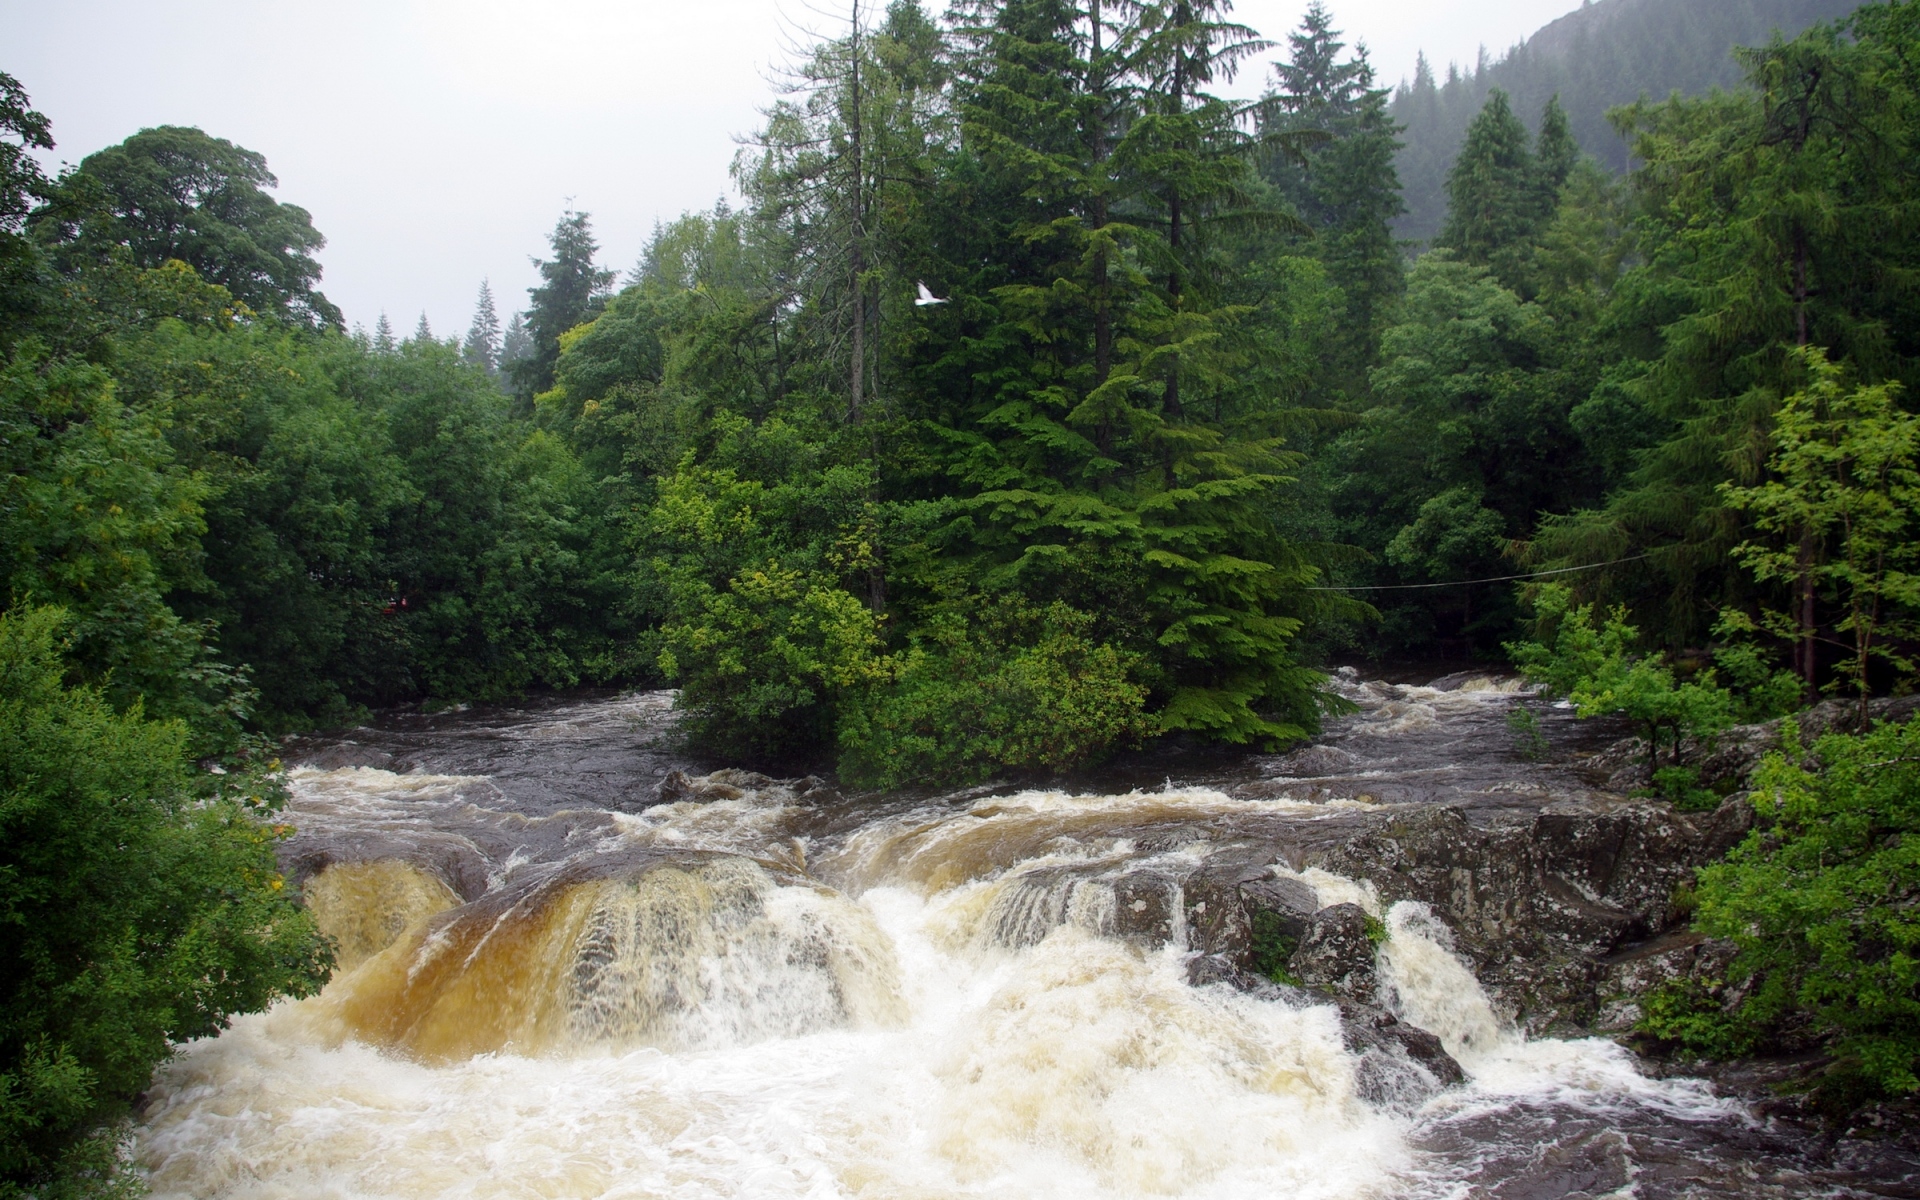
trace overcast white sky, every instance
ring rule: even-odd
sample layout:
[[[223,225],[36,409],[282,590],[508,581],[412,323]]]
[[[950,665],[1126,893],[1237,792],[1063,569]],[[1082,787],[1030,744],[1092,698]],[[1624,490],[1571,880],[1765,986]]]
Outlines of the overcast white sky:
[[[591,213],[609,266],[632,265],[654,223],[727,195],[734,136],[751,131],[796,28],[829,25],[816,12],[845,0],[84,0],[0,0],[0,69],[16,76],[53,124],[59,161],[73,162],[148,125],[191,124],[265,154],[281,183],[277,197],[307,207],[326,238],[324,290],[353,321],[371,326],[383,310],[404,333],[424,310],[441,337],[465,330],[480,278],[489,276],[503,313],[522,306],[535,275],[528,261],[567,202]],[[1329,6],[1351,40],[1365,40],[1385,81],[1409,75],[1422,48],[1442,71],[1449,60],[1470,64],[1483,44],[1496,53],[1580,4],[1579,0],[1330,0]],[[1240,0],[1235,16],[1277,42],[1296,24],[1307,0]],[[1244,73],[1234,92],[1258,93],[1265,68]]]

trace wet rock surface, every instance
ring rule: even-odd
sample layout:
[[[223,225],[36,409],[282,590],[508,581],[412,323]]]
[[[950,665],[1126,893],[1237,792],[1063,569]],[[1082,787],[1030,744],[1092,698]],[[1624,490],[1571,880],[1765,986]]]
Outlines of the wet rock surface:
[[[1344,1000],[1365,1002],[1380,994],[1380,982],[1375,967],[1375,942],[1369,928],[1370,917],[1358,903],[1346,902],[1324,907],[1310,918],[1296,950],[1288,959],[1288,970],[1307,984]]]
[[[1385,899],[1423,901],[1446,923],[1481,979],[1515,1020],[1531,1032],[1593,1025],[1605,996],[1601,985],[1609,956],[1684,923],[1673,898],[1699,867],[1725,854],[1747,831],[1750,810],[1735,801],[1706,816],[1676,813],[1666,806],[1618,800],[1592,799],[1545,806],[1531,814],[1504,813],[1482,818],[1457,806],[1432,806],[1381,816],[1350,841],[1313,858],[1316,866],[1372,881]]]
[[[1377,912],[1406,901],[1426,906],[1504,1017],[1529,1035],[1627,1035],[1648,992],[1678,978],[1721,978],[1729,948],[1688,933],[1674,893],[1749,831],[1750,810],[1737,794],[1712,813],[1686,813],[1630,796],[1637,749],[1620,724],[1581,723],[1506,680],[1466,671],[1421,686],[1338,680],[1360,709],[1309,746],[1145,779],[1163,763],[1122,763],[1075,784],[1080,794],[1114,794],[1112,805],[1054,805],[993,786],[945,796],[846,797],[820,778],[782,779],[690,761],[672,749],[667,695],[562,699],[524,709],[390,717],[340,737],[291,743],[286,756],[314,773],[304,801],[328,818],[287,843],[282,857],[297,882],[335,863],[399,858],[427,869],[467,902],[533,886],[592,845],[638,837],[652,854],[745,856],[777,875],[858,894],[879,876],[942,888],[995,877],[1003,881],[975,936],[983,946],[1026,948],[1069,924],[1149,952],[1183,946],[1189,982],[1297,1007],[1333,1003],[1366,1100],[1417,1117],[1421,1167],[1406,1181],[1409,1194],[1444,1196],[1920,1195],[1920,1157],[1905,1110],[1887,1110],[1879,1125],[1841,1132],[1731,1070],[1713,1076],[1727,1106],[1680,1111],[1628,1094],[1611,1107],[1542,1098],[1480,1103],[1438,1036],[1393,1012],[1379,973]],[[1727,788],[1777,743],[1777,728],[1755,727],[1696,750],[1708,780]],[[396,776],[380,802],[327,807],[329,786],[364,789],[366,770]],[[1521,704],[1534,711],[1548,750],[1516,746],[1505,717]],[[1370,887],[1368,896],[1323,896],[1306,877],[1316,870]],[[1285,950],[1284,984],[1253,970],[1276,946]],[[1810,734],[1851,719],[1839,704],[1803,722]],[[1202,804],[1175,795],[1218,793]]]

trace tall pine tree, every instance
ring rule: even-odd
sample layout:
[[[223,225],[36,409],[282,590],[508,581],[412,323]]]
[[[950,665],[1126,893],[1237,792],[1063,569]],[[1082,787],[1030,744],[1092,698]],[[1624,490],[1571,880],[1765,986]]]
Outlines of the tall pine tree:
[[[1316,1],[1288,40],[1289,59],[1274,64],[1274,82],[1262,110],[1263,132],[1306,136],[1294,154],[1269,154],[1266,175],[1313,229],[1312,252],[1326,265],[1329,281],[1340,289],[1345,310],[1331,331],[1326,390],[1356,397],[1365,390],[1365,374],[1377,354],[1382,327],[1392,302],[1404,287],[1403,260],[1393,237],[1392,222],[1405,210],[1394,164],[1399,129],[1388,116],[1388,91],[1374,86],[1374,74],[1363,46],[1343,60],[1345,46],[1324,7]]]
[[[462,346],[462,359],[470,365],[478,367],[491,375],[496,373],[499,365],[501,328],[489,282],[483,278],[478,295],[473,318]]]
[[[528,290],[531,302],[525,319],[530,352],[511,366],[515,396],[524,411],[530,411],[533,397],[553,385],[561,335],[590,319],[604,303],[614,272],[597,267],[594,262],[598,247],[592,235],[588,214],[566,210],[550,236],[551,260],[533,260],[542,278],[542,283]]]

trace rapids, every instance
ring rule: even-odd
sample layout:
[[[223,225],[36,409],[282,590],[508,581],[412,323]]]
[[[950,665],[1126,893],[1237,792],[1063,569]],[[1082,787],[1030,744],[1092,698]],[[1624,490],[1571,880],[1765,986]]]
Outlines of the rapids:
[[[1610,1040],[1527,1040],[1500,1015],[1432,912],[1414,902],[1383,906],[1371,884],[1306,866],[1309,850],[1336,843],[1385,806],[1449,802],[1508,808],[1586,784],[1572,768],[1499,754],[1514,685],[1481,679],[1443,689],[1358,682],[1340,681],[1362,710],[1304,751],[1186,767],[1180,780],[1114,776],[1100,787],[845,799],[820,781],[708,772],[673,755],[666,694],[571,698],[528,709],[389,717],[370,729],[294,745],[287,869],[340,949],[340,970],[320,996],[242,1019],[163,1065],[145,1104],[134,1150],[156,1197],[1321,1197],[1803,1194],[1828,1190],[1761,1121],[1698,1081],[1650,1079]],[[1334,1005],[1189,982],[1198,878],[1228,860],[1240,874],[1307,886],[1322,905],[1357,903],[1380,922],[1379,1004],[1440,1038],[1468,1078],[1451,1089],[1402,1064],[1419,1085],[1386,1098],[1368,1091]],[[1556,747],[1580,735],[1564,716],[1546,713]]]

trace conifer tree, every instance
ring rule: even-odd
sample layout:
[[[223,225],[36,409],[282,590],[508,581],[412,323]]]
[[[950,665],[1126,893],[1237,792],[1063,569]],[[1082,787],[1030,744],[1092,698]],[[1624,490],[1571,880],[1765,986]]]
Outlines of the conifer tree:
[[[482,279],[473,318],[462,347],[462,357],[464,361],[491,374],[496,373],[499,365],[501,329],[489,281]]]
[[[434,338],[427,315],[423,309],[411,340],[421,344],[432,342]]]
[[[1544,110],[1535,150],[1539,194],[1536,200],[1536,210],[1542,221],[1550,216],[1557,205],[1560,189],[1565,185],[1580,157],[1580,148],[1572,133],[1567,114],[1557,93],[1549,99]]]
[[[523,408],[531,405],[533,396],[552,387],[562,334],[591,318],[603,303],[615,272],[597,267],[593,261],[599,247],[592,236],[588,214],[567,209],[550,234],[551,260],[533,260],[544,282],[528,290],[531,301],[524,324],[529,341],[529,354],[514,363],[512,373],[514,390]]]
[[[1404,210],[1394,163],[1398,129],[1388,114],[1388,92],[1374,87],[1374,76],[1364,45],[1343,62],[1341,52],[1345,47],[1323,6],[1315,2],[1289,40],[1289,59],[1274,64],[1275,84],[1263,113],[1267,130],[1318,134],[1326,140],[1303,147],[1297,156],[1273,155],[1267,165],[1267,176],[1315,231],[1314,251],[1345,300],[1345,314],[1332,333],[1332,389],[1359,393],[1376,352],[1386,309],[1405,284],[1402,262],[1391,224]]]
[[[1506,92],[1495,89],[1474,121],[1447,180],[1448,216],[1437,245],[1452,251],[1461,261],[1488,266],[1498,253],[1516,245],[1532,233],[1538,222],[1538,170],[1525,126],[1513,112]]]
[[[497,364],[497,374],[510,379],[515,367],[529,357],[532,352],[532,341],[527,329],[523,314],[517,312],[512,314],[502,336]]]
[[[373,349],[377,354],[390,354],[396,351],[396,338],[389,318],[383,309],[376,323],[373,340]]]

